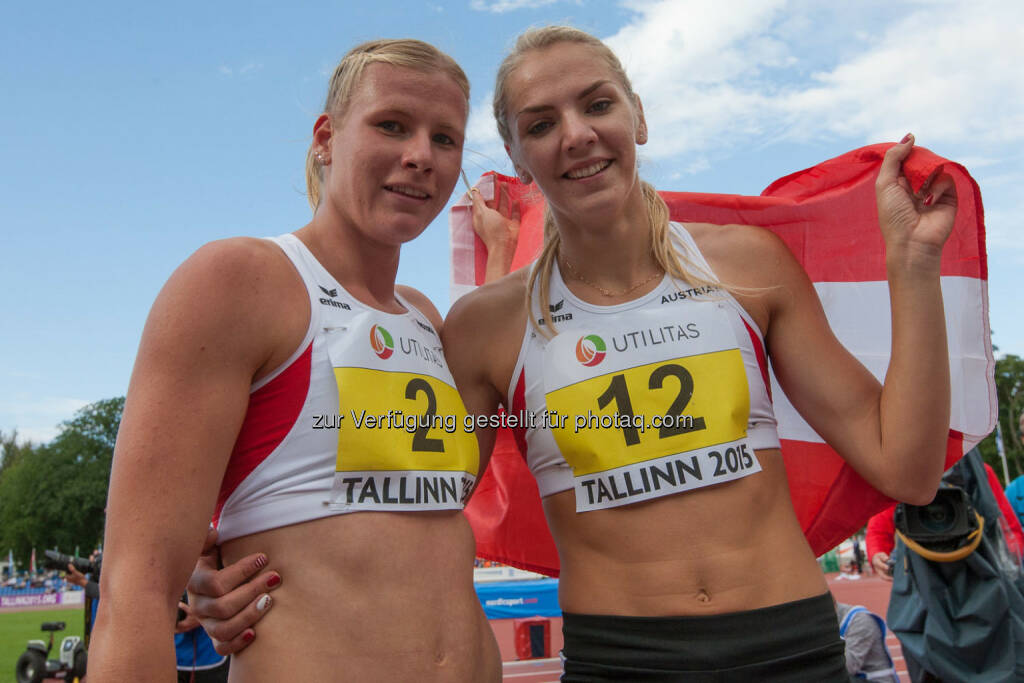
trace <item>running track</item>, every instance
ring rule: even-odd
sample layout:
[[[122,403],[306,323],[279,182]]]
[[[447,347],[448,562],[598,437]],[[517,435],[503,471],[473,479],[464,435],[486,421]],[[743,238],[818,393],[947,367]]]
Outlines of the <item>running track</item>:
[[[516,661],[512,620],[497,620],[491,621],[503,658],[504,681],[511,683],[557,683],[561,670],[557,653],[561,647],[561,618],[552,618],[551,651],[555,656],[549,659]],[[887,610],[891,584],[872,574],[864,574],[860,580],[841,579],[839,574],[831,574],[826,577],[830,589],[838,601],[849,604],[862,605],[884,618]],[[906,683],[910,681],[899,644],[892,632],[887,632],[887,643],[901,681]]]

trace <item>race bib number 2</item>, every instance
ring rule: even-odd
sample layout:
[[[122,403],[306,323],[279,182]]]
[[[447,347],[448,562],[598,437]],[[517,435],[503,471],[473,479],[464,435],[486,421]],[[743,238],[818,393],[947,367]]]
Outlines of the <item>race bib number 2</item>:
[[[423,363],[388,363],[393,354],[378,354],[378,359],[363,358],[363,367],[335,366],[334,371],[338,389],[340,414],[335,478],[329,503],[332,508],[348,510],[385,510],[400,511],[461,509],[475,481],[479,460],[476,436],[463,430],[465,408],[452,382],[422,371]],[[332,353],[332,363],[336,355],[352,363],[351,349],[346,353]]]

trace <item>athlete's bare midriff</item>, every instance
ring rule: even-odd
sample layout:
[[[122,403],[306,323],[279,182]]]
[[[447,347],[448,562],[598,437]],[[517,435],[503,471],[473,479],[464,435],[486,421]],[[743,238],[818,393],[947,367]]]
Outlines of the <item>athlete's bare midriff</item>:
[[[388,513],[362,512],[335,516],[258,533],[230,541],[221,548],[225,564],[251,553],[266,552],[270,566],[285,578],[274,594],[275,608],[259,623],[258,638],[232,661],[231,681],[368,681],[379,680],[440,682],[499,681],[502,675],[497,645],[472,586],[472,572],[475,546],[471,530],[461,512]]]
[[[548,522],[559,549],[561,568],[560,601],[563,611],[576,613],[654,616],[718,614],[759,608],[822,594],[828,588],[797,521],[790,499],[781,453],[775,448],[755,452],[764,471],[739,480],[617,508],[577,513],[572,489],[543,499]]]

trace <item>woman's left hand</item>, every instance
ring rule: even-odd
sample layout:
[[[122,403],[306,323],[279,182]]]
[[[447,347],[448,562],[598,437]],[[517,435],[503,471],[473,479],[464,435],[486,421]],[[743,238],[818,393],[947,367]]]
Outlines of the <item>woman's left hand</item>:
[[[957,209],[957,194],[953,178],[945,172],[942,165],[936,168],[915,194],[901,168],[902,162],[911,154],[915,138],[909,133],[901,143],[890,148],[885,154],[876,183],[876,197],[880,224],[890,261],[904,250],[907,265],[923,260],[933,259],[936,268],[941,255],[942,248],[952,231]]]

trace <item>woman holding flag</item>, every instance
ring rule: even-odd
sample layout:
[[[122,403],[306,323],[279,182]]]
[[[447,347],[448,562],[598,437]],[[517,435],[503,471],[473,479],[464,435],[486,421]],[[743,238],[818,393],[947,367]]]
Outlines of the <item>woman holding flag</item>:
[[[940,255],[956,214],[956,191],[950,176],[938,172],[915,194],[900,169],[915,144],[911,135],[888,151],[875,184],[893,314],[891,363],[882,385],[841,346],[830,330],[813,287],[785,245],[767,231],[744,225],[673,224],[659,195],[638,177],[636,147],[648,141],[643,108],[615,55],[599,40],[574,28],[551,27],[525,32],[499,70],[493,106],[501,134],[521,180],[536,183],[547,203],[544,249],[535,264],[464,296],[450,311],[443,333],[446,354],[469,414],[491,414],[500,409],[543,417],[515,433],[536,480],[560,558],[565,681],[669,680],[846,681],[842,643],[825,582],[793,511],[772,410],[766,358],[799,413],[872,485],[892,497],[921,505],[931,499],[944,467],[950,406],[948,363],[939,273]],[[474,219],[486,234],[515,223],[513,214],[490,210],[474,197]],[[493,446],[494,431],[477,430],[483,454]]]
[[[485,286],[458,301],[447,318],[444,337],[454,375],[470,413],[492,411],[499,405],[568,416],[566,428],[521,430],[519,443],[536,478],[560,558],[566,680],[665,680],[688,674],[696,681],[723,675],[736,680],[845,680],[842,646],[825,582],[793,513],[768,394],[765,354],[792,402],[806,419],[868,482],[891,497],[920,504],[930,501],[943,470],[951,400],[938,263],[956,211],[954,184],[945,174],[932,179],[915,197],[899,168],[914,144],[909,135],[886,155],[876,185],[878,211],[886,248],[893,317],[893,350],[883,387],[834,339],[809,279],[780,240],[755,226],[670,225],[663,201],[637,175],[636,148],[648,139],[643,109],[614,53],[593,37],[571,28],[555,27],[526,32],[498,71],[493,112],[520,179],[535,182],[547,201],[544,248],[534,267]],[[610,429],[590,417],[611,412],[634,420]],[[653,418],[671,417],[677,422],[657,427]]]

